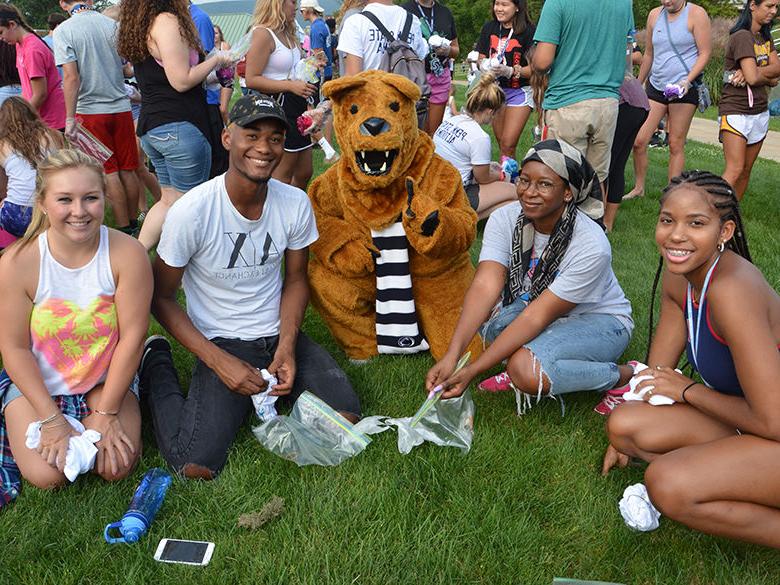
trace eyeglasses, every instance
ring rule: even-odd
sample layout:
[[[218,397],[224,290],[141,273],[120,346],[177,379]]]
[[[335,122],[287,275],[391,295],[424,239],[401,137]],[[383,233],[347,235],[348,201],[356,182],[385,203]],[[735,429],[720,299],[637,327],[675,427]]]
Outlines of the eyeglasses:
[[[519,190],[524,191],[528,190],[532,185],[541,195],[548,195],[552,193],[557,184],[547,179],[542,179],[538,181],[531,181],[525,177],[521,176],[517,179],[517,183]]]

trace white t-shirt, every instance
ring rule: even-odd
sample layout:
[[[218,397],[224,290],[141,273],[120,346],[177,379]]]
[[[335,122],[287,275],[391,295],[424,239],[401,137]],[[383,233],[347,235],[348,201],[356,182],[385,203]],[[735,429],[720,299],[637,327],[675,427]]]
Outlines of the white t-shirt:
[[[620,286],[611,267],[611,247],[601,227],[582,212],[577,211],[572,239],[559,265],[558,272],[549,287],[550,291],[560,298],[577,305],[568,315],[577,315],[593,313],[614,315],[624,326],[630,334],[634,328],[631,316],[631,306]],[[514,227],[521,210],[521,202],[513,202],[494,211],[490,216],[485,227],[479,261],[495,261],[509,268]],[[550,236],[537,234],[534,246],[546,246]],[[530,287],[530,278],[524,275],[524,286]],[[542,250],[535,251],[535,256],[540,257]]]
[[[362,58],[363,62],[363,70],[378,69],[387,44],[386,40],[378,28],[366,17],[357,13],[345,19],[336,50]],[[384,26],[397,37],[403,29],[408,12],[400,6],[370,3],[362,10],[371,12],[376,15]],[[412,24],[409,37],[407,41],[421,59],[425,59],[429,51],[427,43],[421,33],[419,19],[413,16]]]
[[[492,154],[490,137],[471,117],[465,114],[461,114],[442,121],[433,137],[436,153],[456,167],[460,173],[465,187],[474,182],[472,166],[490,164]]]
[[[301,190],[271,178],[261,218],[249,221],[236,210],[227,194],[223,174],[187,192],[171,208],[166,217],[157,251],[158,256],[170,267],[184,268],[183,285],[187,303],[187,312],[195,327],[207,338],[221,337],[248,340],[279,334],[282,281],[281,266],[285,250],[297,250],[307,247],[319,237],[309,197]]]

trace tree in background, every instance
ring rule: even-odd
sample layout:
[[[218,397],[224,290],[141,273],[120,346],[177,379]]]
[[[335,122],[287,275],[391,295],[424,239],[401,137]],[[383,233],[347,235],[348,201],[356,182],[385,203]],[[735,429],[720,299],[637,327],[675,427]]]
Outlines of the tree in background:
[[[482,26],[491,16],[492,0],[443,0],[442,3],[448,6],[453,13],[457,27],[462,58],[470,51],[478,38]],[[697,0],[696,3],[705,8],[711,17],[735,18],[744,3],[739,1],[737,6],[732,0]],[[644,28],[650,10],[660,5],[660,0],[633,0],[635,22],[638,29]],[[537,23],[544,0],[527,0],[528,5],[532,20]]]
[[[58,0],[10,0],[20,11],[33,29],[43,30],[47,30],[47,16],[52,13],[62,12]],[[109,0],[94,0],[94,6],[96,10],[101,11],[113,3]]]

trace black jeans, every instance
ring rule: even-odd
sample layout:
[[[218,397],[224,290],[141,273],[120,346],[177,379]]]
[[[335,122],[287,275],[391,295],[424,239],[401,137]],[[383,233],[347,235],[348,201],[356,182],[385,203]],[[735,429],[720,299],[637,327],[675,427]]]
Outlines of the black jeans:
[[[233,392],[227,388],[214,371],[198,360],[195,366],[188,394],[184,397],[170,353],[159,351],[148,356],[141,378],[141,397],[149,406],[158,447],[168,464],[178,472],[188,463],[207,467],[215,476],[225,464],[228,451],[238,431],[249,414],[254,412],[250,397]],[[283,399],[293,403],[304,390],[310,391],[338,411],[360,415],[360,403],[346,375],[327,352],[303,334],[299,333],[295,350],[296,374],[291,394]],[[218,338],[210,340],[227,352],[258,368],[266,368],[272,361],[278,342],[278,336],[248,341]]]
[[[620,203],[624,195],[625,187],[625,168],[628,158],[631,153],[634,142],[638,133],[649,114],[647,110],[632,106],[627,103],[622,103],[619,107],[618,117],[611,152],[611,159],[607,187],[607,202],[612,203]]]

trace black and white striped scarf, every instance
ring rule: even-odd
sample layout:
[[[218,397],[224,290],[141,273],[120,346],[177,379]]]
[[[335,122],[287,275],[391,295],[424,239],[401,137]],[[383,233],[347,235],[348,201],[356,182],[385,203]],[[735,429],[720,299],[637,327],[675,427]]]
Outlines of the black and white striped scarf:
[[[533,273],[529,301],[534,300],[551,284],[572,237],[578,208],[594,220],[600,219],[604,212],[602,192],[596,173],[580,151],[565,141],[550,139],[538,143],[529,149],[520,166],[532,161],[537,161],[549,167],[567,183],[573,196],[556,225]],[[521,211],[513,232],[509,271],[504,297],[504,305],[511,304],[522,292],[523,276],[527,273],[531,259],[535,233],[534,225]]]
[[[409,264],[408,241],[400,217],[396,222],[381,230],[371,230],[374,245],[381,252],[376,261],[377,294],[376,299],[376,327],[377,347],[379,354],[397,354],[416,353],[430,348],[419,327],[412,290],[412,285]]]

